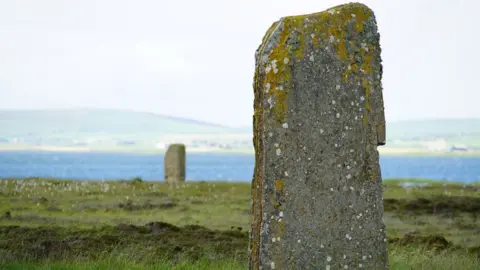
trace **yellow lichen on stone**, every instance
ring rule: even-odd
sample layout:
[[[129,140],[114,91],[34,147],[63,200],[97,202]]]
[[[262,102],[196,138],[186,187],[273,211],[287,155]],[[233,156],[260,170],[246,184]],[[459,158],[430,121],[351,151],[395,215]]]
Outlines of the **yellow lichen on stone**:
[[[279,179],[275,181],[275,187],[277,191],[283,191],[284,186],[284,182],[281,180]]]
[[[280,35],[280,39],[277,45],[273,49],[268,56],[268,62],[264,64],[264,68],[265,72],[262,90],[266,92],[266,98],[271,100],[275,104],[272,104],[272,109],[279,123],[282,123],[285,118],[286,111],[287,93],[291,85],[291,79],[290,61],[292,61],[290,54],[288,53],[288,49],[286,43],[290,30],[290,24],[283,22],[281,26],[283,28]]]
[[[283,123],[286,116],[288,93],[291,89],[292,78],[291,63],[300,60],[304,57],[304,51],[306,36],[313,33],[312,41],[314,46],[318,46],[319,42],[315,29],[322,29],[323,39],[328,39],[332,36],[336,44],[338,55],[342,60],[347,60],[348,54],[345,42],[345,27],[348,22],[354,19],[356,21],[357,29],[363,29],[364,20],[368,19],[370,12],[368,8],[361,4],[349,4],[335,7],[336,13],[331,14],[329,11],[305,15],[285,17],[279,22],[273,24],[269,29],[263,40],[259,53],[262,59],[265,47],[271,36],[277,28],[280,32],[278,41],[268,53],[268,61],[263,63],[264,72],[262,81],[257,84],[260,88],[256,91],[266,91],[265,97],[272,102],[272,110],[276,117],[278,123]],[[295,38],[296,45],[287,44],[288,38]]]
[[[273,47],[270,52],[266,52],[269,60],[263,63],[263,68],[265,71],[259,90],[265,91],[265,97],[271,103],[271,109],[275,116],[278,123],[283,123],[286,117],[288,93],[292,90],[292,77],[291,64],[295,62],[303,59],[306,40],[310,40],[314,47],[319,47],[321,43],[319,39],[322,38],[328,46],[333,46],[339,59],[345,62],[346,65],[351,67],[344,72],[344,78],[347,82],[350,75],[358,76],[360,72],[371,73],[371,58],[365,49],[360,50],[364,60],[359,67],[355,64],[354,57],[348,53],[347,44],[352,48],[351,42],[347,40],[347,27],[354,28],[350,30],[363,31],[365,22],[371,17],[372,11],[363,4],[355,3],[345,5],[337,6],[327,11],[304,15],[285,17],[277,23],[273,24],[268,31],[263,41],[263,47],[259,54],[261,58],[263,55],[263,50],[270,37],[274,32],[279,31],[279,38],[277,43]],[[289,44],[290,39],[295,39],[294,45]]]

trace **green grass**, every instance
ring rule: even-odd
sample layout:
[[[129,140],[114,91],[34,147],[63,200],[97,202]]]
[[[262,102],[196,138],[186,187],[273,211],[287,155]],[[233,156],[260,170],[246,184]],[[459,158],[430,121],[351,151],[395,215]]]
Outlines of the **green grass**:
[[[158,260],[154,263],[150,263],[132,262],[131,258],[124,256],[110,256],[97,261],[60,261],[37,263],[14,263],[6,265],[0,269],[23,270],[35,269],[46,270],[105,270],[109,269],[168,270],[174,269],[183,270],[212,270],[210,269],[240,270],[247,269],[247,264],[232,260],[218,261],[213,261],[206,259],[202,259],[195,261],[181,261],[177,263],[166,260]],[[391,270],[469,270],[480,269],[479,263],[474,256],[462,253],[449,251],[441,252],[434,252],[416,249],[403,249],[393,248],[389,256]]]
[[[35,179],[19,180],[0,180],[0,269],[246,269],[250,207],[250,183],[189,182],[176,186],[170,186],[164,183],[135,181],[81,182],[50,179]],[[480,220],[477,216],[480,211],[480,183],[467,185],[416,179],[411,180],[393,179],[384,182],[384,202],[391,269],[480,269],[475,254],[480,248]],[[426,183],[429,185],[405,188],[400,185],[405,182]]]
[[[95,262],[89,261],[73,261],[57,262],[29,263],[22,263],[5,265],[4,269],[19,270],[39,269],[40,270],[107,270],[114,269],[145,270],[171,270],[175,269],[182,270],[209,270],[213,269],[244,270],[246,265],[233,261],[211,261],[204,259],[193,261],[184,261],[176,263],[166,260],[159,260],[154,263],[147,264],[145,263],[132,263],[128,257],[122,256],[124,257],[110,257]]]

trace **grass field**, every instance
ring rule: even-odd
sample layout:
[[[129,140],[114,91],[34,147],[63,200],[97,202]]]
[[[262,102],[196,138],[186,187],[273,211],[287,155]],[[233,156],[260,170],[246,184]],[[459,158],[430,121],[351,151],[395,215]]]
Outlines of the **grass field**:
[[[241,183],[188,182],[178,186],[169,186],[164,183],[136,181],[87,182],[65,181],[49,179],[0,180],[0,269],[246,269],[248,254],[247,248],[250,211],[250,185]],[[480,247],[480,184],[465,185],[454,183],[445,184],[426,180],[390,180],[384,182],[384,202],[391,269],[480,269],[478,258]],[[405,183],[415,183],[409,186]]]

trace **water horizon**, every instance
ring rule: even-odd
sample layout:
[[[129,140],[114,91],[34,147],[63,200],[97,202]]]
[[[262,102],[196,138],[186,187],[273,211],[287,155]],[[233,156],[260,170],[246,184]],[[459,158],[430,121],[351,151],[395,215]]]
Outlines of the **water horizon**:
[[[151,154],[100,152],[59,152],[37,151],[0,151],[0,178],[29,178],[33,177],[91,181],[112,180],[124,180],[139,177],[146,181],[163,181],[163,153]],[[468,183],[480,181],[480,157],[470,156],[450,156],[380,155],[380,165],[383,180],[394,179],[420,179]],[[187,156],[186,181],[209,181],[250,182],[253,176],[254,162],[254,155],[247,153],[217,153],[189,152]]]

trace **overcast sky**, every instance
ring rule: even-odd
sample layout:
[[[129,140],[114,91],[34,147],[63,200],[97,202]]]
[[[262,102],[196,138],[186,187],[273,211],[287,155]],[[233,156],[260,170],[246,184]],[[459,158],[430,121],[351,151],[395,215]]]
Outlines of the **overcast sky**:
[[[61,108],[84,107],[117,108],[185,117],[233,126],[247,126],[252,124],[253,98],[254,53],[268,27],[282,16],[317,12],[350,1],[316,0],[155,0],[84,0],[78,1],[54,0],[0,0],[0,109],[27,108]],[[480,117],[480,66],[478,13],[480,1],[474,0],[415,0],[363,1],[375,11],[380,33],[384,68],[383,85],[387,121],[451,117]]]

